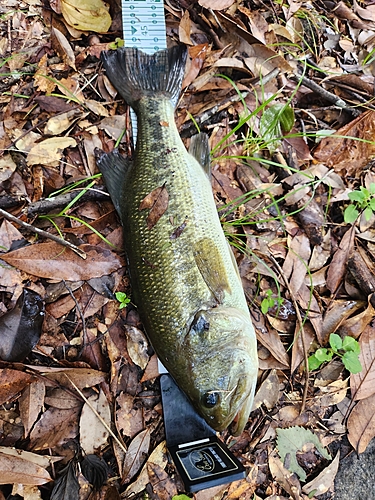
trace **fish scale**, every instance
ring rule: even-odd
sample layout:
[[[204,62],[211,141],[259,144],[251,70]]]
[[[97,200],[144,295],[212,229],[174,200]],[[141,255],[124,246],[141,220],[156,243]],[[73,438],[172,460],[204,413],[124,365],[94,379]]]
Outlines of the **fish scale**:
[[[136,112],[138,121],[137,145],[133,162],[115,152],[101,155],[98,162],[114,204],[120,215],[124,231],[124,241],[132,289],[132,300],[136,305],[146,332],[158,357],[198,411],[215,430],[223,430],[238,416],[238,423],[234,433],[238,434],[244,427],[251,409],[257,374],[257,358],[256,339],[236,262],[222,230],[207,173],[194,157],[186,151],[174,121],[174,109],[179,95],[187,51],[181,46],[149,55],[135,49],[125,48],[103,54],[104,66],[112,83]],[[140,209],[141,202],[158,188],[163,188],[168,192],[168,202],[159,213],[152,227],[147,223],[152,208]],[[201,157],[198,146],[195,151],[197,158]],[[204,136],[197,136],[203,142]]]

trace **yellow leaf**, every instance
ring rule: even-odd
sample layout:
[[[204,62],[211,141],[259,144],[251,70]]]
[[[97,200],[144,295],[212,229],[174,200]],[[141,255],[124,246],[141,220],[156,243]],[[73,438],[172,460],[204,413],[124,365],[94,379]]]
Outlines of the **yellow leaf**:
[[[65,21],[76,29],[84,31],[92,31],[102,33],[107,32],[110,26],[112,21],[108,11],[108,6],[101,0],[69,0],[71,1],[61,0],[61,10]]]
[[[37,164],[53,166],[57,166],[62,156],[62,151],[66,148],[72,146],[76,146],[76,142],[75,139],[67,137],[54,137],[45,140],[35,145],[30,151],[28,155],[27,160],[28,165],[33,165]]]

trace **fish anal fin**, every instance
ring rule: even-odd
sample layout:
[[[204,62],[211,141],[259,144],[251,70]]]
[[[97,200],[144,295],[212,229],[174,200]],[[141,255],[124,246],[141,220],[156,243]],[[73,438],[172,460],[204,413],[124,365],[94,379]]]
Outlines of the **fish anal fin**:
[[[231,294],[231,288],[228,279],[225,265],[222,257],[214,241],[208,238],[204,238],[195,243],[193,248],[193,252],[196,264],[207,286],[219,304],[223,303],[225,293]]]
[[[105,184],[111,197],[113,204],[121,219],[122,216],[121,211],[121,198],[125,188],[127,176],[133,163],[128,159],[121,155],[117,149],[116,149],[109,153],[104,153],[96,151],[96,161],[99,169],[103,176]]]
[[[200,164],[207,175],[210,180],[211,175],[210,162],[210,148],[209,144],[208,135],[204,133],[200,133],[192,136],[189,148],[189,152]]]

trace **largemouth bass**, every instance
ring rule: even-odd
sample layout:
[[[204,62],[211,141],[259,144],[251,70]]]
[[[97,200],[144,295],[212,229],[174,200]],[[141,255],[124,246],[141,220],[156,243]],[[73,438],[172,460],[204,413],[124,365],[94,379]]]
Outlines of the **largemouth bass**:
[[[125,158],[116,151],[100,156],[98,163],[113,202],[120,216],[124,231],[124,241],[132,289],[132,298],[137,307],[148,337],[160,360],[195,407],[213,429],[220,431],[228,427],[238,415],[233,434],[239,434],[246,424],[252,405],[258,369],[256,339],[235,259],[223,233],[214,200],[208,174],[193,156],[187,152],[177,130],[174,118],[174,111],[180,94],[187,52],[185,47],[174,47],[149,55],[132,48],[123,48],[102,53],[102,60],[109,79],[137,115],[138,129],[134,161]],[[204,149],[195,141],[195,154],[199,157]]]

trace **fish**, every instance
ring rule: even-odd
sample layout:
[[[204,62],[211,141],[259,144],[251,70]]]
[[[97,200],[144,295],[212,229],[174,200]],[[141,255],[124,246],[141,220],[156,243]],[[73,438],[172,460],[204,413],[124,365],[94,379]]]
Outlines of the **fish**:
[[[137,308],[146,333],[155,352],[179,387],[188,397],[197,411],[215,431],[223,431],[229,427],[233,435],[241,434],[247,422],[252,406],[257,379],[258,365],[256,337],[235,258],[222,230],[210,183],[208,138],[206,134],[198,134],[192,138],[192,147],[187,151],[179,135],[174,116],[175,110],[180,94],[187,56],[186,46],[175,46],[149,55],[135,48],[123,47],[113,51],[102,51],[101,57],[107,76],[119,93],[136,113],[138,130],[133,160],[124,156],[117,150],[99,155],[97,162],[114,205],[120,217],[124,234],[124,243],[132,292],[132,301]]]

